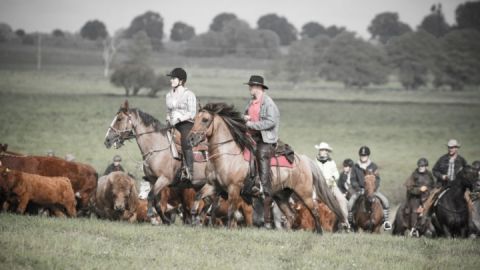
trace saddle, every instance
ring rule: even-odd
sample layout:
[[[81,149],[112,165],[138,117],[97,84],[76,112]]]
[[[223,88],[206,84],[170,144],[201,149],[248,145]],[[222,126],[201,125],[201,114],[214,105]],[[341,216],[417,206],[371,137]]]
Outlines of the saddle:
[[[293,150],[289,145],[282,142],[283,141],[278,141],[278,142],[274,150],[274,153],[270,161],[271,167],[282,167],[293,168],[294,166],[293,162],[295,158],[295,154]],[[254,160],[252,153],[247,149],[245,149],[243,153],[244,159],[245,161],[249,161],[250,162],[253,158]]]
[[[172,129],[167,130],[167,136],[172,147],[171,146],[170,150],[174,158],[178,160],[182,160],[183,158],[181,143],[181,133],[177,130],[172,128]],[[192,148],[194,160],[194,162],[207,162],[208,160],[208,145],[204,144],[199,144],[199,145]],[[173,141],[174,143],[171,142]]]

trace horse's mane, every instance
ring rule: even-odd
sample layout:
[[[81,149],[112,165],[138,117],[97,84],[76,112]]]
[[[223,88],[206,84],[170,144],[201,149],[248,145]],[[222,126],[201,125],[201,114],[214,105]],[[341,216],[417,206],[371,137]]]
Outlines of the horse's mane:
[[[215,114],[219,116],[223,119],[232,135],[234,140],[240,147],[242,151],[246,148],[251,151],[253,150],[253,146],[252,141],[248,135],[247,137],[247,126],[242,114],[235,109],[234,105],[229,105],[225,103],[208,103],[201,109],[210,113]]]
[[[137,114],[143,123],[147,126],[151,126],[153,127],[155,132],[160,132],[164,135],[167,129],[167,126],[151,115],[136,108],[131,108],[130,111]]]

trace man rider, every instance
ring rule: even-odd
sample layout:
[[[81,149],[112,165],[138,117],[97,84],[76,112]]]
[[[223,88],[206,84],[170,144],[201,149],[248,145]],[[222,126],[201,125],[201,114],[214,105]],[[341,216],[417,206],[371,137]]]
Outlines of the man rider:
[[[258,163],[258,172],[263,191],[265,197],[264,204],[264,212],[265,228],[272,228],[272,219],[271,210],[272,196],[271,175],[270,160],[272,156],[278,140],[278,133],[280,121],[280,114],[276,105],[265,91],[268,87],[264,84],[264,80],[262,76],[252,75],[247,83],[251,97],[251,99],[247,105],[245,111],[244,119],[246,120],[246,124],[253,139],[256,143],[256,151],[255,155]]]

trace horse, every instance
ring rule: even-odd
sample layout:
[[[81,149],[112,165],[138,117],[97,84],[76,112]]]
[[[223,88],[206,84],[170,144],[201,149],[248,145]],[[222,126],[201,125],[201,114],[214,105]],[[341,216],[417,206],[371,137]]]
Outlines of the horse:
[[[382,204],[379,198],[375,194],[375,176],[372,171],[367,171],[365,177],[365,190],[363,194],[358,198],[352,209],[355,209],[353,219],[353,228],[356,233],[360,229],[364,231],[371,232],[380,233],[383,217],[384,217]]]
[[[169,139],[170,134],[169,127],[163,124],[152,116],[136,108],[130,108],[127,99],[122,105],[114,117],[107,131],[104,143],[107,148],[111,148],[113,146],[117,149],[121,147],[126,140],[135,139],[140,150],[143,160],[143,170],[147,181],[153,186],[149,193],[149,212],[152,208],[152,199],[159,200],[159,204],[155,203],[155,208],[160,217],[165,224],[170,224],[171,220],[165,214],[167,210],[168,202],[168,193],[167,189],[174,184],[178,178],[177,175],[181,168],[182,163],[180,159],[175,158],[172,152],[175,144],[179,145],[180,132],[175,131],[175,142]],[[206,162],[194,162],[194,174],[192,182],[193,188],[197,189],[203,186],[205,182],[205,170]],[[190,215],[189,211],[184,211],[184,215]]]
[[[209,103],[200,110],[195,118],[194,125],[189,135],[190,142],[195,146],[206,140],[208,144],[209,158],[209,164],[206,174],[214,173],[215,177],[208,179],[208,183],[228,194],[228,227],[232,229],[235,225],[234,214],[238,208],[240,198],[240,192],[244,185],[245,180],[250,176],[250,170],[249,161],[244,160],[243,151],[248,150],[253,154],[253,145],[247,134],[247,127],[241,114],[235,110],[234,106],[223,103]],[[314,187],[318,197],[327,204],[338,217],[343,216],[340,207],[328,188],[319,169],[312,160],[305,156],[295,155],[294,168],[278,167],[272,170],[272,196],[286,217],[289,225],[293,224],[295,215],[290,206],[288,199],[292,193],[296,193],[314,217],[316,232],[322,233],[317,206],[313,201]]]
[[[469,210],[467,202],[465,198],[466,189],[473,190],[474,186],[478,180],[479,176],[477,170],[468,165],[467,165],[458,172],[454,181],[450,182],[448,186],[439,194],[437,199],[434,204],[430,209],[424,211],[423,216],[432,218],[432,222],[435,227],[436,231],[439,236],[452,237],[467,237],[469,224]],[[425,223],[423,218],[420,225]]]

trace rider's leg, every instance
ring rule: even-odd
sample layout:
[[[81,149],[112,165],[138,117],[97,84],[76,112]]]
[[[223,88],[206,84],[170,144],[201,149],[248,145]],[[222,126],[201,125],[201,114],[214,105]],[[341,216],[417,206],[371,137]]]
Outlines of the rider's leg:
[[[391,228],[391,224],[389,220],[389,202],[387,198],[384,195],[377,191],[375,194],[381,201],[383,208],[384,216],[383,223],[384,221],[383,226],[385,230],[390,230]]]
[[[268,229],[269,225],[271,228],[272,216],[271,210],[272,196],[271,175],[270,160],[273,153],[273,145],[271,144],[261,142],[257,142],[256,158],[258,163],[258,170],[260,181],[263,187],[263,192],[265,196],[264,207],[264,213],[265,225]]]
[[[358,193],[354,193],[351,197],[349,201],[348,202],[348,206],[347,204],[348,210],[348,221],[350,224],[351,226],[353,223],[353,206],[354,206],[357,199],[358,199],[359,195]]]
[[[181,135],[181,145],[185,163],[184,165],[187,169],[187,173],[186,178],[191,181],[193,178],[193,162],[194,164],[193,152],[191,144],[189,142],[187,137],[189,133],[193,126],[192,122],[185,121],[179,123],[175,125],[176,129],[180,131]]]

